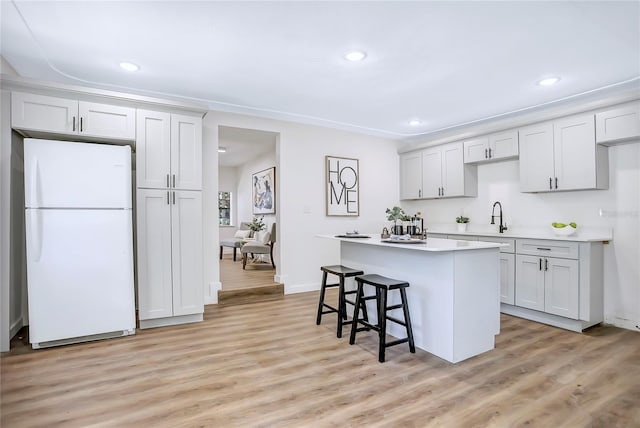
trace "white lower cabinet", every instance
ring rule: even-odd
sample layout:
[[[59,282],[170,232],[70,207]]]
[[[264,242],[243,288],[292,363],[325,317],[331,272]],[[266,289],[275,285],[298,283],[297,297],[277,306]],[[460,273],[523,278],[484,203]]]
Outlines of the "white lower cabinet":
[[[575,331],[581,331],[604,320],[603,292],[603,242],[577,242],[554,240],[517,239],[515,259],[515,304],[502,304],[502,312],[541,322]]]
[[[572,260],[525,255],[516,255],[516,272],[515,305],[573,319],[578,319],[579,313],[579,281],[578,260]]]
[[[500,249],[500,288],[501,312],[578,332],[604,321],[604,305],[603,242],[581,242],[557,240],[526,239],[462,234],[440,234],[428,233],[428,237],[507,243],[508,245]]]
[[[177,191],[161,189],[137,189],[137,216],[138,294],[140,329],[202,320],[204,309],[202,247],[202,197],[200,191]]]
[[[515,303],[515,258],[514,254],[502,253],[500,255],[500,298],[502,303],[513,304]]]

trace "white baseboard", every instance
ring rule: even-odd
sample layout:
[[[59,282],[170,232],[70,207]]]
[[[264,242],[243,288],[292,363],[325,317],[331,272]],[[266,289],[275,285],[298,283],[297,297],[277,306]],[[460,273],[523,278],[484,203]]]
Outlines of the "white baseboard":
[[[139,320],[139,328],[142,329],[153,328],[190,323],[199,322],[203,322],[203,313],[198,313],[200,314],[195,314],[179,316],[144,320]]]
[[[287,275],[274,275],[274,281],[278,283],[285,284],[286,284],[288,277]]]
[[[636,321],[622,318],[613,316],[611,317],[605,317],[604,322],[613,326],[630,330],[635,331],[640,331],[640,321]]]
[[[221,286],[222,286],[221,282],[210,282],[209,285],[209,295],[205,296],[204,303],[205,305],[212,304],[217,304],[218,302],[218,291],[221,290]]]
[[[285,294],[293,294],[314,291],[320,290],[320,283],[311,283],[309,284],[303,284],[289,285],[285,284]]]
[[[501,312],[507,314],[561,328],[577,332],[581,332],[587,328],[600,323],[598,321],[593,321],[589,322],[581,320],[576,320],[562,317],[526,308],[501,303]]]

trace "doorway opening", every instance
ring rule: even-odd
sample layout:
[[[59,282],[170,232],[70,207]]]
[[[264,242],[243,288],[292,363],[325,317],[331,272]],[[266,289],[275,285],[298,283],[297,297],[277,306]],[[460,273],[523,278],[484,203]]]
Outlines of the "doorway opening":
[[[221,257],[219,258],[221,289],[218,293],[218,304],[257,299],[273,298],[284,295],[284,285],[275,282],[279,249],[277,239],[274,250],[275,270],[269,254],[248,256],[247,268],[243,269],[241,246],[252,238],[262,240],[273,224],[277,224],[278,183],[274,180],[277,169],[277,144],[279,140],[279,134],[274,132],[227,126],[218,126],[218,195],[223,195],[225,200],[219,200],[219,235],[220,243],[240,240],[237,249],[232,246],[221,246]],[[266,210],[255,206],[254,182],[256,175],[274,168],[273,185],[274,209]],[[246,225],[255,219],[264,224],[265,228],[246,237]],[[236,254],[234,262],[234,249]]]

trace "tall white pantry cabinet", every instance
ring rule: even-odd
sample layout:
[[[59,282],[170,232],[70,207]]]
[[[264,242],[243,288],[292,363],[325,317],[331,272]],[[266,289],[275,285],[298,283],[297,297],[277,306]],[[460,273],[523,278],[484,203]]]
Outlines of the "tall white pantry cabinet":
[[[202,243],[202,117],[143,110],[138,109],[137,116],[136,164],[137,210],[138,300],[140,328],[148,328],[203,320],[204,305]]]

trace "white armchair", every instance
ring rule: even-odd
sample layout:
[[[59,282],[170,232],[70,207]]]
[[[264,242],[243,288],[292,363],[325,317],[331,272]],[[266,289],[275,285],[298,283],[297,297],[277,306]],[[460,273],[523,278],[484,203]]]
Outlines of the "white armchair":
[[[244,270],[247,264],[248,254],[269,254],[272,266],[274,269],[276,268],[273,256],[273,248],[276,241],[276,224],[273,223],[269,232],[266,232],[262,240],[258,240],[245,243],[241,248],[243,267]]]
[[[220,252],[219,256],[221,260],[223,256],[223,247],[228,247],[233,248],[233,261],[236,261],[236,257],[237,249],[242,248],[243,240],[251,236],[253,232],[249,229],[249,223],[245,222],[242,222],[239,229],[238,229],[233,237],[220,241]]]

